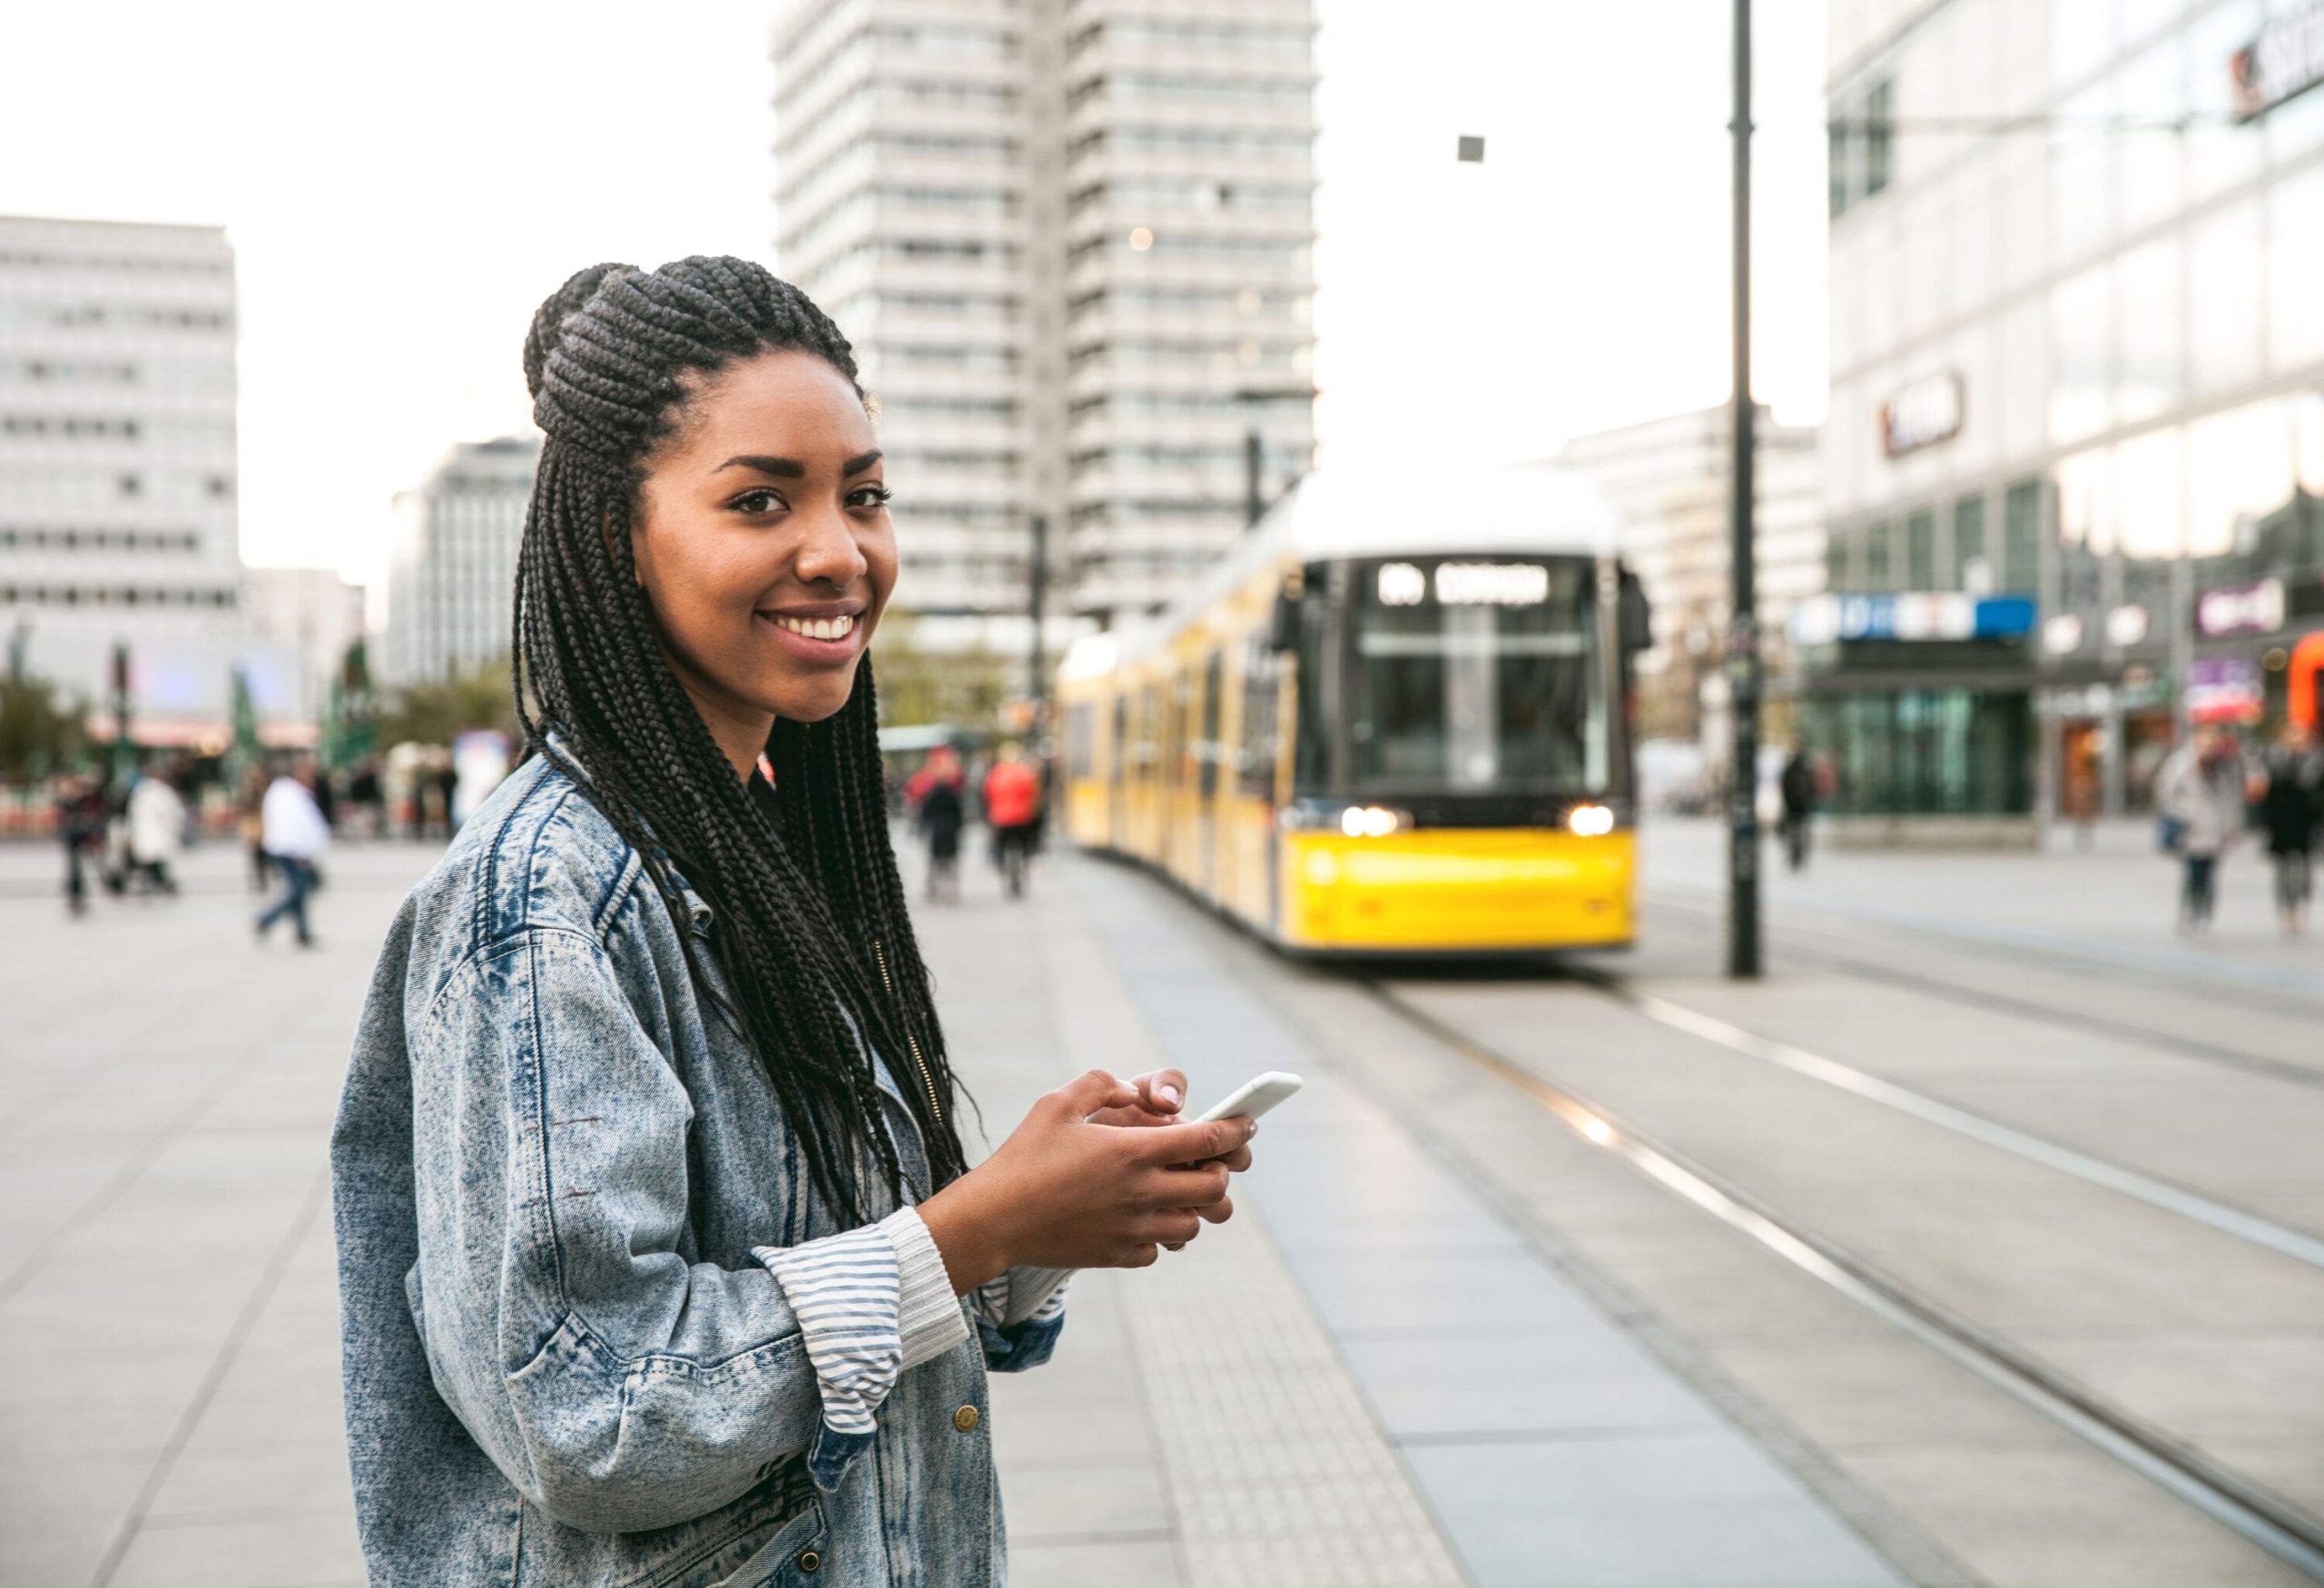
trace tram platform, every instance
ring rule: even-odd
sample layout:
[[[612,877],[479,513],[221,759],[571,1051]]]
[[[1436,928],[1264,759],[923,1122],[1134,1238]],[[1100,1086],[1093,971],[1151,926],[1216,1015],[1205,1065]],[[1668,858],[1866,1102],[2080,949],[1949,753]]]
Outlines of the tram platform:
[[[1162,1584],[1602,1585],[1606,1588],[1846,1588],[1905,1582],[1841,1513],[1667,1364],[1384,1107],[1321,1062],[1311,1038],[1240,973],[1237,944],[1144,873],[1070,854],[1044,861],[1030,900],[1010,903],[972,872],[965,905],[923,911],[921,927],[958,1066],[997,1133],[1040,1090],[1094,1063],[1124,1074],[1169,1064],[1187,1071],[1196,1107],[1264,1069],[1303,1072],[1309,1088],[1265,1120],[1234,1220],[1147,1271],[1078,1276],[1068,1332],[1050,1367],[997,1386],[995,1411],[1019,1588]]]

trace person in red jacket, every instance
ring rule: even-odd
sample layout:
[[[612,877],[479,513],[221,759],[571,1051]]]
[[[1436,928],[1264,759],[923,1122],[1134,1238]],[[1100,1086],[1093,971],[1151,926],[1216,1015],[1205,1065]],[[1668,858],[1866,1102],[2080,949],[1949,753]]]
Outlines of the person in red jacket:
[[[993,831],[994,855],[1011,897],[1021,897],[1040,814],[1040,789],[1037,772],[1024,758],[1018,744],[1004,743],[983,784],[982,797],[986,817]]]

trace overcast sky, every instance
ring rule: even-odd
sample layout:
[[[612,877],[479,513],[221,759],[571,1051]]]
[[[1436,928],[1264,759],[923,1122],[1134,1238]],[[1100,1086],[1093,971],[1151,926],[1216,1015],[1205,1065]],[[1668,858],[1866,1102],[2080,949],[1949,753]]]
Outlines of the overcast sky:
[[[103,5],[6,6],[0,29],[0,213],[224,223],[239,259],[242,547],[252,563],[328,565],[367,581],[383,572],[389,500],[452,441],[506,433],[528,422],[517,350],[534,305],[574,267],[605,258],[650,264],[694,252],[771,258],[769,0],[405,1],[394,8],[116,0]],[[1727,381],[1727,0],[1319,0],[1318,379],[1325,452],[1483,463],[1540,456],[1574,433],[1723,399]],[[1820,418],[1824,386],[1823,0],[1775,0],[1760,5],[1759,392],[1790,418]],[[1452,160],[1462,133],[1488,137],[1482,167]]]

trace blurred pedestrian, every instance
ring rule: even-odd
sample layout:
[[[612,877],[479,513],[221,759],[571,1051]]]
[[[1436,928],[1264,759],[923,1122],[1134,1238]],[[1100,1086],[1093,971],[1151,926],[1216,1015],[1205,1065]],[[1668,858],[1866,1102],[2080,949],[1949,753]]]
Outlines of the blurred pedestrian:
[[[2209,930],[2215,911],[2217,863],[2243,827],[2246,809],[2245,773],[2234,735],[2206,725],[2166,757],[2156,776],[2156,801],[2165,829],[2165,843],[2182,861],[2182,880],[2179,912],[2180,929],[2186,933]]]
[[[149,893],[175,894],[179,888],[172,869],[183,852],[187,815],[185,804],[171,779],[167,765],[158,764],[141,771],[130,791],[126,810],[130,864],[133,877]]]
[[[991,828],[994,857],[1010,897],[1022,897],[1040,812],[1040,793],[1038,774],[1024,758],[1020,746],[1011,740],[1001,745],[998,757],[985,777],[981,794],[986,818]]]
[[[102,839],[105,816],[103,796],[93,781],[75,775],[64,778],[58,786],[55,805],[56,830],[64,850],[66,870],[64,885],[69,911],[76,916],[86,912],[88,890],[85,862]]]
[[[262,807],[263,847],[286,885],[283,896],[256,917],[255,934],[263,942],[273,924],[287,914],[291,918],[300,947],[316,946],[308,916],[307,901],[314,886],[321,856],[329,847],[330,832],[313,792],[317,772],[312,758],[301,755],[291,772],[275,777],[267,789]]]
[[[1818,779],[1817,764],[1806,742],[1797,743],[1780,772],[1779,788],[1782,805],[1781,830],[1790,871],[1802,871],[1808,857],[1811,818],[1817,801]]]
[[[939,746],[930,756],[922,771],[926,775],[914,774],[919,784],[918,819],[927,841],[930,859],[927,896],[932,902],[948,896],[955,903],[960,899],[958,863],[962,828],[966,821],[965,776],[957,755],[949,746]]]
[[[2260,819],[2274,873],[2274,898],[2283,935],[2290,940],[2302,934],[2312,890],[2312,854],[2320,819],[2324,819],[2324,782],[2310,733],[2299,724],[2288,725],[2265,767],[2265,785],[2260,800]]]
[[[249,863],[249,892],[264,894],[270,886],[270,864],[263,841],[263,804],[270,779],[263,766],[253,765],[245,772],[237,793],[237,826]]]

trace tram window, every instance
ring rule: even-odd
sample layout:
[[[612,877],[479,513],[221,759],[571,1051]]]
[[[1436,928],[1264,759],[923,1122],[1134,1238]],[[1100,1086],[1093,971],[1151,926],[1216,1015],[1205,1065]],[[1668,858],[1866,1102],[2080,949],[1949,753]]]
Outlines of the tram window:
[[[1272,802],[1274,796],[1278,734],[1280,659],[1269,636],[1254,635],[1245,648],[1243,676],[1242,742],[1237,758],[1238,788],[1245,795]]]
[[[1320,568],[1311,567],[1303,587],[1295,681],[1296,705],[1294,787],[1302,794],[1322,793],[1332,780],[1330,715],[1326,697],[1331,671],[1325,666],[1326,645],[1337,627],[1329,621],[1329,591]]]
[[[1094,768],[1095,705],[1084,701],[1068,707],[1066,720],[1066,769],[1068,779],[1084,779],[1091,775]]]
[[[1219,762],[1221,758],[1220,729],[1223,685],[1223,652],[1216,648],[1207,655],[1202,680],[1201,731],[1193,749],[1196,763],[1198,794],[1206,799],[1215,795],[1217,787]]]
[[[1561,794],[1605,793],[1610,786],[1609,704],[1597,632],[1594,568],[1586,559],[1557,559],[1499,585],[1471,579],[1453,587],[1463,594],[1447,602],[1425,594],[1443,580],[1403,577],[1384,599],[1371,579],[1359,579],[1350,709],[1356,791],[1384,794],[1522,792]],[[1491,588],[1507,588],[1510,596],[1479,596]]]

